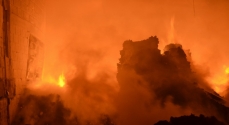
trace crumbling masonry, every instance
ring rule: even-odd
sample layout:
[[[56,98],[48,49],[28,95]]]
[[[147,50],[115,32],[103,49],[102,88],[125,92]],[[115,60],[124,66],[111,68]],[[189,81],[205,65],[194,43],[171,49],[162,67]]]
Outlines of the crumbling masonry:
[[[29,82],[33,80],[40,79],[41,75],[43,56],[43,43],[44,39],[45,17],[45,0],[0,0],[0,22],[1,20],[0,27],[0,125],[9,125],[13,119],[16,109],[21,107],[17,107],[18,102],[21,94],[25,86]]]

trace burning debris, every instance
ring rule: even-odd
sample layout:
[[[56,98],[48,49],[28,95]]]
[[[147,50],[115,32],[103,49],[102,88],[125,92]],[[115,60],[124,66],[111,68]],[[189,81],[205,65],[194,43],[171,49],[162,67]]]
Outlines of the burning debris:
[[[219,121],[214,117],[213,116],[211,117],[205,117],[204,115],[200,115],[199,117],[192,114],[189,116],[173,117],[171,117],[169,122],[165,120],[164,121],[160,121],[153,125],[225,125],[224,123]]]
[[[95,124],[94,121],[86,121],[83,123],[81,123],[78,119],[72,112],[70,109],[65,107],[59,95],[54,94],[50,94],[45,96],[38,96],[33,94],[29,94],[29,90],[26,90],[26,92],[19,102],[19,108],[16,115],[14,121],[13,119],[12,125],[78,125],[83,124],[92,125],[98,124],[101,125],[114,125],[114,124],[111,120],[108,115],[101,115],[98,120]]]
[[[61,99],[59,95],[51,94],[44,96],[39,96],[31,94],[28,93],[30,93],[29,90],[26,90],[19,103],[19,107],[16,115],[15,118],[12,123],[14,125],[23,125],[27,124],[32,125],[66,125],[77,124],[78,122],[77,118],[73,117],[72,119],[71,114],[71,113],[70,109],[65,108]]]
[[[202,76],[198,76],[191,68],[190,63],[187,59],[185,52],[180,44],[170,44],[165,47],[164,54],[161,54],[158,48],[158,44],[159,42],[157,37],[150,37],[149,39],[141,41],[134,42],[130,40],[123,43],[123,50],[120,52],[121,56],[120,61],[118,65],[118,71],[117,78],[119,82],[121,87],[120,92],[123,92],[134,86],[138,83],[138,86],[146,86],[149,92],[154,96],[153,100],[158,100],[163,108],[169,99],[174,105],[180,106],[184,110],[191,109],[193,113],[203,113],[207,115],[211,115],[215,116],[221,120],[225,122],[229,123],[229,108],[222,104],[223,101],[221,97],[217,96],[213,90],[211,90],[212,93],[209,92],[200,87],[201,84],[206,84],[205,86],[209,86],[204,82],[204,78]],[[126,77],[126,76],[135,74],[135,77]],[[208,89],[211,87],[207,87]]]
[[[198,72],[191,68],[191,62],[188,61],[185,52],[180,44],[170,44],[166,46],[163,55],[158,48],[159,41],[157,37],[151,37],[145,40],[135,42],[128,40],[123,43],[123,50],[120,51],[121,57],[118,64],[118,69],[117,78],[120,88],[117,93],[110,85],[106,83],[110,77],[105,73],[98,74],[95,78],[88,80],[86,68],[81,67],[80,72],[70,80],[61,75],[58,82],[58,86],[65,86],[66,91],[65,94],[56,94],[49,91],[47,95],[41,96],[30,93],[30,90],[26,90],[20,101],[18,111],[12,123],[19,125],[22,124],[38,124],[73,125],[77,124],[112,125],[138,125],[142,124],[169,125],[178,125],[183,121],[188,122],[191,120],[197,121],[197,123],[207,123],[212,122],[218,125],[224,124],[219,121],[229,124],[229,108],[224,105],[224,99],[211,89],[205,81],[203,76],[199,75]],[[164,121],[157,122],[163,119],[167,119],[172,116],[181,116],[183,117],[175,118],[171,117],[170,122]],[[197,114],[205,114],[198,117],[193,115],[189,116],[183,116],[190,113]],[[204,117],[206,116],[214,116],[212,117]]]

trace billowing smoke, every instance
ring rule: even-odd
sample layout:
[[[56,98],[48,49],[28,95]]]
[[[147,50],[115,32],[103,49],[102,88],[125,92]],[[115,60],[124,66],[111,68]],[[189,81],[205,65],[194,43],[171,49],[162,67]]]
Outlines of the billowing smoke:
[[[229,108],[224,105],[224,101],[218,94],[214,92],[201,75],[195,68],[191,68],[191,62],[188,61],[185,52],[180,44],[170,44],[165,47],[163,55],[158,48],[159,41],[157,37],[151,37],[145,40],[135,42],[128,40],[123,43],[123,48],[120,52],[121,57],[117,66],[118,70],[117,74],[110,73],[110,70],[105,68],[99,69],[97,61],[103,59],[103,55],[98,51],[79,51],[69,48],[61,53],[68,57],[76,57],[74,58],[62,58],[69,61],[75,72],[66,73],[66,85],[62,89],[54,85],[44,84],[37,88],[28,87],[29,90],[25,90],[25,95],[21,98],[17,114],[14,120],[14,124],[59,124],[63,125],[82,124],[125,125],[132,124],[130,125],[153,124],[160,120],[167,120],[172,116],[177,116],[193,114],[203,114],[207,116],[214,116],[222,122],[229,123],[228,119],[229,115]],[[92,75],[88,73],[97,69]],[[113,79],[116,75],[117,81]]]
[[[70,109],[65,108],[61,99],[59,95],[51,94],[43,96],[39,96],[35,95],[29,93],[30,90],[26,90],[25,93],[20,100],[18,110],[16,115],[12,123],[14,125],[37,124],[35,125],[48,125],[46,124],[53,125],[64,125],[77,124],[78,122],[77,118],[73,117],[72,119],[71,117],[71,113]]]
[[[170,44],[165,47],[164,54],[161,54],[158,48],[158,44],[159,42],[157,37],[149,37],[151,38],[141,41],[134,42],[130,40],[124,42],[120,60],[118,67],[118,75],[117,77],[120,84],[120,92],[125,96],[134,95],[138,95],[134,98],[129,97],[132,103],[126,103],[126,107],[134,107],[129,109],[128,114],[130,118],[129,121],[126,121],[126,125],[130,121],[131,117],[135,117],[138,112],[134,113],[130,111],[139,110],[135,107],[141,107],[146,111],[150,111],[154,112],[155,103],[158,102],[160,105],[161,109],[166,108],[166,104],[170,102],[174,105],[179,107],[184,111],[188,110],[192,112],[197,114],[202,113],[206,115],[213,115],[217,117],[226,122],[228,122],[228,113],[229,109],[223,105],[223,99],[209,87],[203,76],[200,76],[197,71],[191,68],[190,62],[188,62],[186,54],[181,45],[177,44]],[[151,121],[155,114],[147,119],[144,115],[137,115],[137,118],[142,118],[146,120]],[[143,124],[142,121],[134,120],[133,124]],[[166,112],[169,114],[174,115],[173,112]],[[138,94],[135,94],[140,90],[142,91]],[[127,90],[131,90],[128,94]],[[180,111],[175,108],[172,108],[178,111]],[[127,98],[124,100],[126,101],[129,99]],[[140,96],[139,94],[144,94]]]
[[[228,67],[229,61],[227,53],[229,53],[228,45],[229,19],[229,2],[225,0],[214,1],[204,0],[199,1],[195,0],[175,0],[171,1],[141,0],[124,0],[120,1],[98,0],[46,0],[46,17],[47,21],[46,40],[44,41],[45,49],[44,71],[42,84],[29,84],[20,102],[18,110],[13,123],[18,124],[63,124],[88,124],[92,123],[97,124],[111,124],[126,125],[153,124],[162,119],[167,120],[172,116],[190,115],[190,113],[198,115],[201,113],[210,116],[214,116],[221,121],[225,122],[228,116],[227,108],[225,108],[223,99],[211,89],[222,91],[224,80],[221,80],[221,75],[224,70],[223,66]],[[119,52],[122,48],[122,42],[130,38],[136,40],[141,40],[146,38],[155,33],[160,40],[160,44],[155,37],[140,42],[126,41],[120,57]],[[58,79],[61,74],[65,75],[66,85],[62,88],[57,86],[54,79]],[[192,56],[189,55],[190,52],[182,49],[191,49]],[[52,115],[53,114],[61,114],[60,116]],[[213,83],[209,86],[208,82]],[[168,44],[163,51],[164,46]],[[117,71],[117,62],[119,62]],[[229,98],[228,94],[225,98]],[[181,45],[173,43],[180,43]]]
[[[20,101],[19,107],[17,113],[13,122],[15,124],[47,124],[60,125],[91,124],[97,124],[112,125],[113,123],[110,118],[111,116],[115,115],[114,97],[117,92],[116,86],[113,85],[116,84],[116,80],[112,79],[116,77],[110,75],[113,73],[109,73],[109,70],[96,70],[91,76],[89,71],[95,68],[90,69],[92,63],[98,61],[98,59],[102,59],[102,56],[96,51],[84,51],[83,54],[80,52],[71,50],[71,52],[75,52],[76,60],[71,60],[71,67],[73,67],[70,71],[65,73],[66,78],[64,87],[60,87],[57,83],[47,82],[43,81],[42,83],[30,83],[24,93],[23,97]],[[49,116],[53,116],[50,119]],[[52,115],[53,114],[59,114],[57,115]],[[70,53],[67,54],[70,55]]]

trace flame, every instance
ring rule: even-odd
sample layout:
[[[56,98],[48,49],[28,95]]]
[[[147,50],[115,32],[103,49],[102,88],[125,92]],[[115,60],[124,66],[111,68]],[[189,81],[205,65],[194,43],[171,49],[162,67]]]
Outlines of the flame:
[[[56,77],[53,76],[55,75],[49,75],[45,76],[42,78],[42,82],[39,84],[40,86],[44,84],[50,84],[55,85],[62,88],[66,85],[66,79],[63,73],[60,73],[62,74]]]
[[[229,68],[228,66],[225,70],[225,74],[229,74]]]
[[[213,78],[210,79],[211,82],[214,90],[218,93],[221,94],[223,94],[227,85],[227,84],[229,81],[229,67],[225,66],[223,66],[223,70],[222,70],[214,75]]]
[[[58,80],[58,84],[60,87],[64,87],[65,83],[65,78],[63,74],[63,73],[59,76]]]

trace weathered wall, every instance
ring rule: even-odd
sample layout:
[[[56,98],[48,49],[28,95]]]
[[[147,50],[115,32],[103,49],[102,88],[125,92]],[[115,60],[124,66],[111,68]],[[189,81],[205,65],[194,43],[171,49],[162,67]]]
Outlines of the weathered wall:
[[[7,125],[8,123],[8,99],[6,93],[7,92],[5,74],[5,62],[4,43],[6,39],[6,20],[5,16],[6,12],[4,6],[3,0],[0,0],[0,125]]]
[[[30,43],[31,37],[35,37],[37,39],[42,42],[44,41],[45,16],[45,1],[43,0],[10,0],[10,24],[9,48],[10,62],[11,70],[11,74],[10,78],[11,78],[15,81],[16,87],[16,96],[11,100],[10,107],[10,119],[12,120],[17,109],[17,105],[19,101],[20,96],[23,92],[23,90],[30,79],[27,78],[27,75],[28,69],[34,69],[33,67],[37,67],[36,64],[38,63],[33,63],[32,67],[28,65],[28,63],[31,63],[31,59],[29,59],[29,51],[31,50],[30,46],[31,47]],[[37,61],[38,60],[32,60],[32,62]],[[40,76],[39,72],[37,77]],[[21,108],[27,108],[25,107],[18,107]]]

